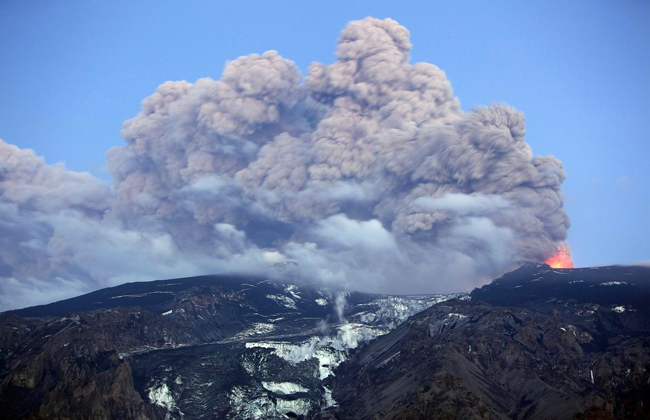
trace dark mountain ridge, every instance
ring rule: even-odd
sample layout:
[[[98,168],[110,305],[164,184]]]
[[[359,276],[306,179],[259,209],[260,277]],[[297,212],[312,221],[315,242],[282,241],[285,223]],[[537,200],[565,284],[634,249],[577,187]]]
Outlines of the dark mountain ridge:
[[[326,382],[334,391],[333,395],[340,407],[321,413],[321,418],[354,419],[392,418],[407,419],[579,419],[648,419],[650,415],[650,269],[643,267],[611,267],[559,270],[540,264],[526,264],[520,268],[471,293],[471,301],[452,300],[440,303],[412,317],[394,331],[354,351]]]
[[[265,405],[263,418],[286,418],[285,413],[291,410],[312,414],[328,404],[328,392],[320,382],[344,358],[348,348],[388,332],[411,315],[442,300],[457,296],[422,295],[405,297],[377,295],[323,288],[313,284],[297,285],[259,278],[224,276],[202,276],[190,278],[126,284],[55,303],[0,314],[0,406],[6,419],[85,418],[137,418],[142,419],[185,418],[244,418],[257,410],[244,407],[247,403]],[[298,377],[288,383],[288,372]],[[209,364],[214,370],[204,371]]]
[[[504,305],[511,306],[543,301],[547,299],[571,299],[578,303],[593,303],[601,305],[633,305],[638,309],[646,309],[650,304],[650,268],[639,266],[611,266],[584,268],[556,269],[544,264],[526,263],[518,269],[508,273],[488,284],[471,292],[472,300],[482,300],[495,305]]]
[[[57,303],[0,314],[0,411],[5,419],[266,419],[307,418],[366,419],[384,418],[537,419],[555,418],[650,419],[650,268],[620,266],[563,270],[528,263],[468,295],[384,296],[322,288],[317,285],[291,284],[256,277],[206,276],[121,285]]]
[[[240,290],[246,287],[247,282],[258,284],[266,279],[259,277],[245,277],[234,275],[207,275],[175,279],[159,280],[147,282],[131,282],[112,287],[106,288],[68,299],[48,304],[7,311],[25,318],[55,316],[63,316],[73,312],[80,312],[121,307],[139,307],[149,309],[153,311],[165,311],[170,309],[173,303],[175,295],[196,288],[214,285],[231,290]]]

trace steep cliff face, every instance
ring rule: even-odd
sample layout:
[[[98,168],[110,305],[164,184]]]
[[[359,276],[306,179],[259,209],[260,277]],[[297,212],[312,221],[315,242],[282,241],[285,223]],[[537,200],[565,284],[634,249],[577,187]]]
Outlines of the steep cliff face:
[[[650,418],[650,312],[650,269],[618,267],[591,270],[552,270],[546,265],[528,265],[471,294],[473,301],[450,301],[441,303],[414,316],[400,327],[359,350],[337,369],[327,383],[340,407],[321,414],[322,418],[355,419],[380,418],[421,419],[432,418],[495,419]]]
[[[102,331],[99,323],[90,324],[89,319],[95,318],[94,314],[83,314],[47,322],[33,320],[25,321],[13,315],[0,316],[2,359],[0,382],[0,403],[3,418],[10,419],[28,418],[33,419],[154,419],[160,417],[160,410],[143,400],[133,385],[133,375],[129,361],[120,359],[106,342],[106,337],[111,334],[110,328]]]

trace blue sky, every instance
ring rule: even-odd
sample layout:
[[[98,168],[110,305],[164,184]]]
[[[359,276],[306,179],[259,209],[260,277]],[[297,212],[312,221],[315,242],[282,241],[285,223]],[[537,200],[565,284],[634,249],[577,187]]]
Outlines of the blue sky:
[[[465,111],[479,105],[505,102],[526,113],[528,142],[536,155],[552,154],[562,160],[568,177],[564,184],[565,206],[573,222],[568,236],[577,266],[635,262],[650,259],[650,135],[650,1],[415,2],[403,3],[383,1],[274,2],[69,1],[0,1],[0,138],[23,148],[32,148],[50,163],[64,162],[69,169],[88,172],[107,180],[105,152],[111,147],[124,144],[119,134],[122,122],[138,114],[141,101],[166,80],[194,80],[203,77],[218,78],[227,60],[272,49],[295,62],[304,75],[311,62],[332,63],[338,35],[348,22],[368,16],[391,17],[409,29],[413,46],[412,62],[429,61],[445,71]]]

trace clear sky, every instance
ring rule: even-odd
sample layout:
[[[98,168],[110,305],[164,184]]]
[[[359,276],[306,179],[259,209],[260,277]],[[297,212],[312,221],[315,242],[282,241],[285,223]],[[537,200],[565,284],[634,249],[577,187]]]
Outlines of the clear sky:
[[[0,138],[19,147],[33,149],[50,163],[64,162],[68,169],[88,172],[107,180],[105,151],[124,142],[119,135],[122,122],[138,114],[141,100],[154,92],[158,85],[169,80],[193,81],[202,77],[218,78],[227,60],[272,49],[295,62],[304,75],[311,62],[332,63],[339,32],[351,21],[368,16],[393,18],[411,31],[412,62],[429,61],[445,71],[464,110],[498,101],[507,103],[526,113],[527,140],[536,155],[552,154],[563,161],[568,177],[564,184],[565,206],[573,223],[567,240],[572,244],[575,263],[580,266],[650,260],[650,181],[650,1],[433,1],[411,2],[377,1],[143,1],[61,1],[0,0]]]

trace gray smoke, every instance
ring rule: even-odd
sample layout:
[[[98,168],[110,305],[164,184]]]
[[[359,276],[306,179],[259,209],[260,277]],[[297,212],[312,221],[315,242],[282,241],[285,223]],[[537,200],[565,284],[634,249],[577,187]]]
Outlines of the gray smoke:
[[[292,275],[344,285],[356,289],[395,293],[441,292],[465,290],[507,270],[518,260],[542,261],[551,256],[566,237],[569,220],[563,208],[562,183],[565,177],[561,162],[551,156],[535,157],[525,141],[524,115],[505,105],[491,105],[464,114],[443,71],[430,63],[409,64],[409,32],[393,20],[366,19],[350,23],[342,32],[334,64],[313,63],[303,81],[295,64],[272,51],[227,62],[220,80],[201,79],[196,82],[166,82],[142,103],[142,112],[124,124],[122,133],[127,145],[109,150],[107,156],[114,183],[112,188],[91,177],[48,164],[30,152],[0,142],[0,310],[51,299],[53,291],[66,296],[121,282],[216,272],[263,272],[277,262],[298,261]],[[30,296],[29,288],[37,288],[44,298]]]

